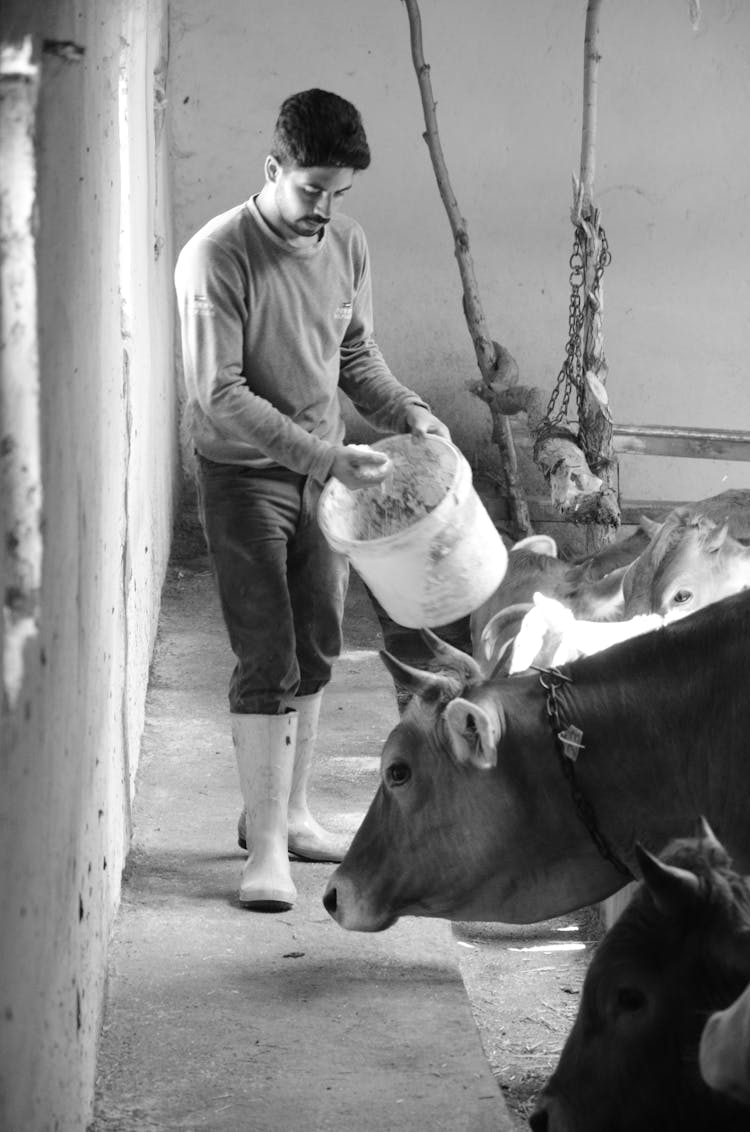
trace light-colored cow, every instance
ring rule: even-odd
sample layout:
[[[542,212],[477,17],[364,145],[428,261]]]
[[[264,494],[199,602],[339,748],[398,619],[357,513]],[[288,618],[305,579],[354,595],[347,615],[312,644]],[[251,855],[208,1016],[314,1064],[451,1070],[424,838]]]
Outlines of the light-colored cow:
[[[684,615],[750,586],[750,548],[731,535],[728,523],[719,523],[688,508],[678,508],[672,511],[646,548],[624,573],[622,581],[624,618],[656,611],[663,615]]]
[[[648,539],[658,528],[645,519],[644,525],[630,538],[581,563],[567,563],[558,558],[555,540],[545,535],[531,536],[516,543],[509,552],[506,573],[496,592],[472,613],[470,623],[473,653],[487,672],[497,669],[506,674],[510,648],[524,617],[531,608],[533,596],[537,592],[561,602],[576,618],[600,621],[621,620],[623,613],[622,579],[629,564],[648,544]]]
[[[536,592],[532,608],[524,616],[512,645],[508,667],[508,675],[526,671],[531,667],[558,667],[584,656],[591,655],[622,641],[661,628],[667,623],[667,619],[655,613],[639,615],[624,621],[608,622],[577,620],[570,609],[555,600]],[[492,638],[485,640],[494,627],[492,622],[481,641],[489,649],[493,648]]]
[[[699,1063],[703,1078],[711,1088],[726,1094],[744,1105],[750,1106],[750,983],[732,1005],[711,1015],[703,1030],[699,1051]]]
[[[643,516],[637,533],[577,565],[558,561],[556,543],[547,536],[531,536],[512,547],[505,578],[495,593],[472,615],[471,626],[474,654],[487,672],[496,670],[504,674],[522,670],[520,655],[530,664],[544,665],[555,650],[559,658],[555,663],[597,650],[640,630],[649,623],[633,619],[653,614],[669,619],[685,615],[750,586],[750,548],[731,533],[732,529],[747,536],[750,492],[731,491],[686,507],[675,508],[661,525]],[[557,650],[541,646],[535,654],[528,643],[546,633],[550,640],[563,633],[563,617],[555,607],[539,602],[540,609],[533,609],[536,593],[552,598],[571,611],[575,621],[612,622],[632,621],[631,630],[599,630],[567,622]],[[523,624],[525,640],[513,646]]]

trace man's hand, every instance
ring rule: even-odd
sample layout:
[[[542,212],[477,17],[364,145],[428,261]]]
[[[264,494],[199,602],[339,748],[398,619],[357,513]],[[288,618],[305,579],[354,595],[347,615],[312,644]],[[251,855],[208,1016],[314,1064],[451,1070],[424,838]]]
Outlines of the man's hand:
[[[424,437],[430,434],[436,434],[447,440],[451,439],[449,430],[446,425],[425,408],[421,406],[412,405],[406,411],[406,424],[409,431],[416,436]]]
[[[387,454],[373,449],[365,445],[350,445],[336,448],[336,453],[330,473],[352,491],[378,483],[385,479],[391,467],[391,461]]]

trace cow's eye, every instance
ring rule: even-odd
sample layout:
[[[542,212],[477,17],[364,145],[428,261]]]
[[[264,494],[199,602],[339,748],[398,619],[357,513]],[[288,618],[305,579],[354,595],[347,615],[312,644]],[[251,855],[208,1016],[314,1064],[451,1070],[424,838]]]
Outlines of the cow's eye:
[[[617,989],[617,1005],[619,1010],[632,1014],[641,1010],[646,1006],[646,996],[643,991],[635,987],[622,986]]]
[[[689,602],[693,597],[692,591],[685,589],[679,589],[673,596],[672,602],[676,605],[680,605]]]
[[[395,787],[404,785],[411,778],[411,770],[407,763],[401,762],[393,762],[388,768],[386,774],[388,784]]]

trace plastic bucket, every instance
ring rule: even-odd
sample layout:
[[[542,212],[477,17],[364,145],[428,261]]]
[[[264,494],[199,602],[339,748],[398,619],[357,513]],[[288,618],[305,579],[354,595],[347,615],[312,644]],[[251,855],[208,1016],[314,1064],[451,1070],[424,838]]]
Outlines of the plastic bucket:
[[[504,543],[473,487],[470,466],[458,449],[448,441],[431,435],[424,439],[406,435],[387,438],[370,446],[390,456],[393,466],[384,482],[352,492],[335,478],[330,480],[321,494],[318,513],[321,528],[331,548],[345,555],[392,619],[404,627],[415,628],[442,626],[472,612],[493,593],[506,573],[507,555]]]

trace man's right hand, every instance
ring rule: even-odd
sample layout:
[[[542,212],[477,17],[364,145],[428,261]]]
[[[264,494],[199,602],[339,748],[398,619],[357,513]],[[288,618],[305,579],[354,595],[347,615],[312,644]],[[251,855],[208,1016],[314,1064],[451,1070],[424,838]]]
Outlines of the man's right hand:
[[[351,490],[355,490],[376,484],[385,479],[391,467],[391,460],[386,454],[373,449],[365,445],[349,445],[336,448],[331,474]]]

